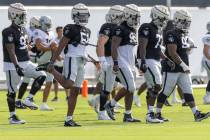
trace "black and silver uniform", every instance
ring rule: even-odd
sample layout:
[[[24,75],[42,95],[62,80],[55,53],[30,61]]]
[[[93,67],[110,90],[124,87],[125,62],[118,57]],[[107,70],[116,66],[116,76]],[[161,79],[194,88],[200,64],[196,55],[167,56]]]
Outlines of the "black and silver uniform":
[[[120,44],[120,46],[129,45],[133,45],[133,46],[137,45],[137,43],[136,30],[128,26],[126,22],[124,22],[119,26],[118,26],[115,28],[113,36],[117,36],[121,38],[122,38],[122,40]]]
[[[106,57],[111,56],[111,49],[112,37],[114,30],[115,29],[117,25],[112,23],[106,23],[102,25],[100,29],[99,34],[101,34],[109,37],[108,41],[107,42],[104,47],[105,47],[105,55]]]
[[[159,61],[160,59],[161,48],[160,46],[162,43],[162,36],[159,32],[158,34],[158,29],[156,25],[152,22],[148,23],[146,23],[142,24],[140,28],[139,29],[138,33],[138,37],[145,38],[149,39],[148,40],[148,43],[146,47],[146,59],[154,59]],[[139,50],[138,52],[138,59],[139,57]]]
[[[4,62],[13,62],[10,59],[9,54],[6,47],[6,44],[15,44],[15,52],[18,62],[29,61],[30,59],[27,46],[28,42],[28,38],[27,33],[25,28],[16,26],[17,25],[13,24],[12,25],[6,28],[2,31],[3,43],[3,48]]]
[[[189,66],[189,60],[188,53],[190,46],[190,44],[188,42],[189,37],[182,31],[178,29],[173,29],[175,30],[171,30],[167,32],[164,38],[164,43],[166,46],[166,50],[165,52],[166,56],[172,60],[173,59],[169,56],[168,51],[167,45],[170,44],[176,44],[177,48],[177,51],[176,51],[179,56],[185,64]],[[174,70],[171,70],[169,66],[167,65],[163,65],[163,71],[166,72],[184,72],[182,68],[182,67],[177,64],[176,65],[176,66]],[[162,63],[165,64],[167,63]]]
[[[64,27],[63,35],[71,40],[69,42],[68,44],[72,44],[75,48],[76,47],[80,44],[85,46],[88,45],[88,41],[90,37],[91,32],[90,29],[86,28],[86,27],[75,24],[69,24]],[[66,47],[64,51],[64,53],[67,53],[68,49],[68,47]]]

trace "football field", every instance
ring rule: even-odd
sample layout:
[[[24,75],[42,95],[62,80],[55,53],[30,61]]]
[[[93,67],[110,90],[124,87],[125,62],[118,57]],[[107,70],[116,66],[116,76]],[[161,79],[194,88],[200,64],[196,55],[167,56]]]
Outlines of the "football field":
[[[122,122],[123,113],[124,109],[118,110],[121,112],[117,114],[117,121],[98,121],[96,113],[90,108],[87,102],[87,98],[79,97],[78,104],[75,112],[74,119],[80,123],[83,126],[79,128],[67,128],[63,126],[63,122],[66,114],[67,107],[65,99],[64,92],[59,92],[60,102],[51,102],[53,95],[53,91],[51,95],[50,94],[49,103],[50,107],[54,107],[56,111],[48,112],[42,112],[38,110],[34,111],[28,109],[26,110],[17,110],[17,113],[21,119],[27,120],[27,123],[23,125],[9,125],[8,120],[9,115],[6,103],[6,92],[1,90],[0,95],[0,140],[71,140],[132,140],[203,140],[210,140],[210,118],[201,122],[194,122],[194,119],[190,109],[187,107],[182,107],[180,104],[174,105],[171,107],[164,107],[163,112],[165,117],[169,118],[171,121],[163,124],[146,124],[145,121],[146,110],[145,101],[145,93],[141,97],[142,107],[138,108],[134,105],[133,108],[133,116],[141,119],[143,121],[139,123],[130,124]],[[202,105],[202,98],[205,91],[200,89],[195,89],[194,94],[199,108],[203,111],[210,111],[210,105]],[[36,103],[40,104],[42,93],[43,92],[39,92],[35,98]],[[123,100],[120,102],[123,103]]]

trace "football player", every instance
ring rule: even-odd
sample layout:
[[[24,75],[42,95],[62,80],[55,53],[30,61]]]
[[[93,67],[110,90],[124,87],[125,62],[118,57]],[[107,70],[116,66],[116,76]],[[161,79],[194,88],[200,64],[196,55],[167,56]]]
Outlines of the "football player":
[[[207,71],[208,79],[209,80],[206,88],[206,94],[203,98],[204,105],[205,104],[210,104],[210,52],[209,54],[210,50],[210,22],[208,22],[207,25],[207,32],[202,39],[203,43],[204,43],[203,54],[202,64],[206,70]]]
[[[141,62],[140,69],[144,74],[145,80],[147,84],[147,89],[148,89],[146,98],[148,107],[148,112],[146,118],[146,122],[151,123],[159,123],[163,122],[163,121],[156,118],[154,112],[154,106],[156,99],[157,96],[161,89],[162,81],[161,66],[160,59],[165,57],[162,52],[161,50],[162,38],[162,30],[165,25],[166,25],[169,18],[169,14],[170,14],[167,7],[160,5],[156,5],[151,9],[151,13],[150,16],[152,20],[150,23],[145,23],[140,26],[138,33],[139,41],[138,52],[136,52],[140,54]]]
[[[35,46],[39,52],[40,51],[41,51],[38,56],[37,61],[38,64],[44,64],[50,61],[51,57],[52,57],[52,53],[56,51],[57,47],[57,45],[55,41],[55,36],[53,32],[52,30],[51,32],[52,25],[52,21],[51,17],[47,16],[41,16],[40,19],[40,29],[36,29],[34,32],[34,38]],[[54,78],[53,75],[47,72],[46,71],[47,78],[46,76],[46,81],[45,88],[43,92],[43,100],[41,105],[40,108],[41,111],[52,111],[53,109],[54,108],[50,108],[47,104],[47,101],[50,91],[52,84]]]
[[[106,103],[108,99],[108,97],[111,91],[112,91],[116,76],[114,74],[112,69],[113,65],[113,61],[111,55],[111,47],[112,37],[114,30],[116,27],[116,26],[121,24],[123,20],[123,13],[124,15],[123,9],[125,8],[119,5],[115,5],[111,7],[106,15],[106,23],[101,26],[99,33],[99,37],[98,39],[96,51],[99,59],[99,61],[102,67],[103,72],[102,75],[102,79],[99,80],[103,83],[103,89],[100,94],[100,110],[98,114],[98,120],[110,120],[110,119],[106,113],[104,106]]]
[[[193,93],[191,85],[192,85],[190,74],[189,61],[188,53],[190,48],[190,43],[188,43],[188,38],[189,40],[188,34],[187,36],[189,30],[192,19],[192,18],[188,11],[184,10],[180,10],[176,11],[173,18],[175,26],[175,29],[167,32],[164,38],[164,42],[166,46],[166,50],[165,54],[171,59],[173,60],[176,65],[175,64],[175,69],[172,70],[167,64],[163,68],[163,89],[159,95],[157,101],[157,105],[156,110],[157,114],[156,117],[160,120],[164,120],[162,121],[169,120],[162,117],[161,112],[163,105],[163,104],[167,98],[171,93],[177,84],[182,90],[184,97],[185,100],[188,104],[191,109],[194,116],[195,121],[201,121],[204,119],[208,118],[208,117],[210,113],[202,113],[198,110],[194,100]]]
[[[120,81],[123,86],[112,100],[108,102],[104,106],[109,116],[112,120],[115,120],[114,113],[113,109],[115,105],[121,98],[125,97],[125,111],[124,115],[123,122],[140,122],[140,120],[133,118],[131,114],[132,102],[133,98],[133,94],[136,88],[135,83],[135,74],[134,70],[135,64],[135,57],[134,53],[135,47],[137,44],[137,29],[140,23],[140,12],[135,4],[129,4],[125,6],[124,11],[124,15],[125,21],[119,26],[115,28],[112,38],[112,47],[111,45],[112,53],[111,51],[114,65],[113,66],[113,70],[116,74]]]
[[[28,29],[27,27],[27,32],[29,40],[29,44],[30,44],[32,48],[29,48],[30,52],[29,51],[30,56],[30,60],[34,63],[36,63],[37,50],[35,49],[36,47],[34,46],[33,39],[33,34],[34,30],[40,28],[39,19],[41,17],[35,16],[33,16],[30,20],[30,25]],[[17,100],[15,104],[16,108],[23,109],[27,108],[26,107],[22,102],[23,101],[21,101],[23,97],[25,92],[26,92],[28,85],[30,81],[30,78],[26,77],[25,78],[24,76],[21,84],[19,88],[18,96]],[[29,107],[31,108],[29,109],[38,109],[37,106],[38,105],[34,105]],[[31,90],[33,90],[32,88]]]
[[[55,78],[63,87],[67,89],[71,89],[70,91],[68,103],[68,109],[66,118],[64,124],[64,126],[69,127],[74,127],[81,126],[80,124],[76,123],[73,119],[73,115],[76,105],[77,101],[77,97],[79,93],[82,83],[84,79],[84,74],[85,70],[84,67],[86,62],[87,56],[86,51],[86,47],[88,44],[90,36],[91,30],[84,26],[88,23],[88,22],[90,15],[90,14],[89,10],[87,6],[81,3],[77,3],[79,4],[74,5],[72,9],[71,14],[72,19],[74,22],[74,24],[69,24],[64,27],[64,31],[63,36],[60,41],[59,46],[57,50],[51,59],[50,63],[48,63],[41,65],[37,67],[37,70],[46,70],[46,69],[53,74]],[[63,75],[54,69],[54,65],[55,61],[60,54],[65,47],[65,49],[64,68]]]
[[[9,19],[12,23],[9,27],[5,28],[2,32],[3,39],[4,69],[6,76],[8,90],[7,99],[10,115],[10,124],[24,124],[25,122],[24,120],[20,120],[17,116],[15,112],[15,98],[17,90],[17,87],[19,83],[22,76],[24,76],[30,78],[34,78],[34,81],[32,85],[32,90],[29,95],[26,99],[27,103],[29,106],[33,105],[33,97],[36,93],[41,87],[46,78],[46,77],[45,73],[38,71],[36,71],[36,65],[29,61],[30,59],[28,51],[28,45],[29,47],[27,33],[25,28],[26,20],[26,13],[27,15],[26,9],[25,9],[23,4],[19,3],[14,3],[9,6],[8,11],[8,17]]]

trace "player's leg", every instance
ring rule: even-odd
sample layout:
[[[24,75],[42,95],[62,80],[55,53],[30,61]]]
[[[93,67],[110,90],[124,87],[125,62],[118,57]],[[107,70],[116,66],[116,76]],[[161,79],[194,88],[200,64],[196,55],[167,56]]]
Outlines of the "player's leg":
[[[206,89],[206,94],[203,98],[204,105],[205,104],[210,104],[210,65],[207,61],[203,60],[202,63],[202,64],[206,70],[207,71],[208,81]]]
[[[189,106],[191,109],[194,116],[195,121],[202,121],[204,119],[208,118],[210,114],[209,112],[207,113],[201,113],[197,108],[194,98],[192,88],[192,84],[190,75],[185,73],[181,73],[178,79],[178,83],[177,83],[180,87],[182,90],[184,97],[184,98],[186,102]]]
[[[20,120],[17,116],[15,110],[15,100],[17,89],[17,85],[19,84],[20,80],[20,78],[15,70],[8,70],[10,71],[6,71],[6,78],[8,90],[7,98],[7,102],[10,114],[10,118],[9,120],[10,124],[24,124],[25,122],[24,120]]]

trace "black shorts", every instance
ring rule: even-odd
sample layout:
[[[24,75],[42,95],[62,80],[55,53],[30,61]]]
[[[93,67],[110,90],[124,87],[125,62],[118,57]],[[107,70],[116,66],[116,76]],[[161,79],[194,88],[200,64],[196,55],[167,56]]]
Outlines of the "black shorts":
[[[63,70],[63,69],[62,65],[61,67],[57,66],[54,66],[55,70],[62,74]],[[53,82],[54,83],[57,81],[54,79]]]

